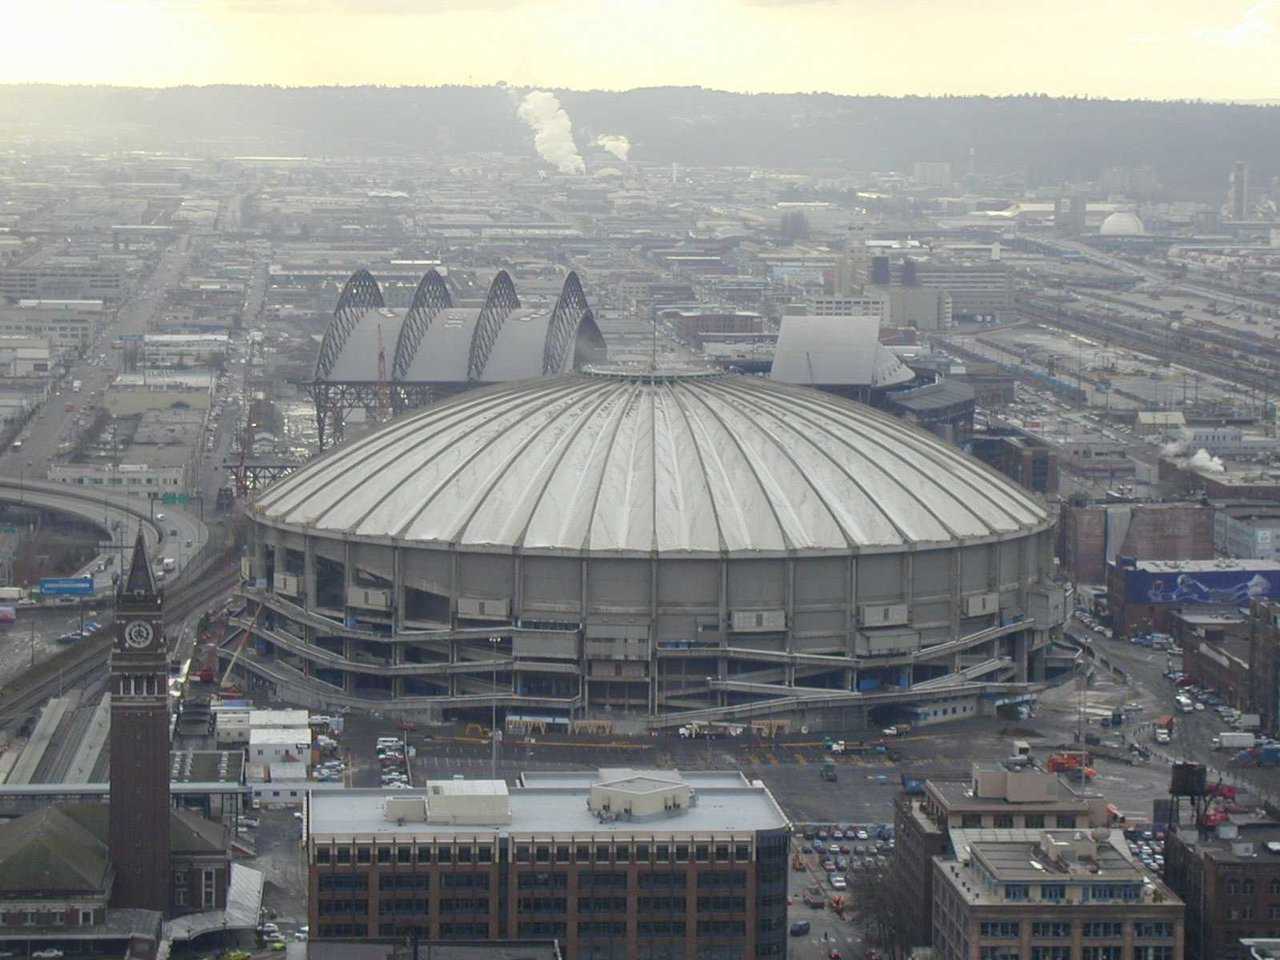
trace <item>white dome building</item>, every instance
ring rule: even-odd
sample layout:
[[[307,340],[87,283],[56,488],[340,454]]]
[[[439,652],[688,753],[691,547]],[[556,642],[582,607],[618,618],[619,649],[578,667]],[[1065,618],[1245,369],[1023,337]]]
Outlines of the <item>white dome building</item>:
[[[794,697],[822,694],[847,722],[880,704],[965,694],[973,704],[986,687],[1030,679],[1062,617],[1061,590],[1051,584],[1053,523],[1042,501],[936,437],[858,403],[759,377],[713,374],[640,374],[599,371],[477,389],[393,421],[377,432],[319,458],[267,490],[253,504],[252,584],[243,621],[257,654],[238,663],[284,698],[321,704],[363,702],[459,715],[489,705],[566,717],[604,708],[670,716],[692,709],[792,711]]]
[[[1144,236],[1146,233],[1144,224],[1135,213],[1127,211],[1119,211],[1109,215],[1102,223],[1100,229],[1100,235],[1106,237],[1131,237]]]

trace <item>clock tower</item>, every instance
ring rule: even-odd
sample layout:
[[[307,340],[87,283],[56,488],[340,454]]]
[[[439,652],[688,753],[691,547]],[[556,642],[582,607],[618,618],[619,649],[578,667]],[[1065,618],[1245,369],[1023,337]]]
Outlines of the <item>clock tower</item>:
[[[168,652],[163,633],[162,598],[157,589],[140,531],[133,549],[129,572],[117,588],[114,639],[110,660],[111,721],[110,732],[110,852],[116,875],[111,906],[154,910],[169,914],[170,808],[169,778],[170,754],[168,692]]]

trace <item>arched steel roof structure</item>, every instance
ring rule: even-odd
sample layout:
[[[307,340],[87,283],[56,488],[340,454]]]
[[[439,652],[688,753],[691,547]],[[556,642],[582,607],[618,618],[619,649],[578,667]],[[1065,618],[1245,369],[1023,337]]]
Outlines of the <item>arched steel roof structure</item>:
[[[315,407],[321,450],[341,439],[346,414],[360,407],[372,412],[385,405],[388,390],[394,412],[425,406],[438,398],[482,383],[505,382],[571,372],[605,357],[606,347],[576,272],[569,272],[553,308],[523,306],[509,273],[500,270],[493,280],[481,307],[456,307],[446,279],[433,268],[420,280],[407,310],[387,309],[378,281],[362,268],[344,286],[333,317],[323,337],[312,383],[308,385]]]
[[[386,307],[380,286],[367,268],[355,272],[344,286],[338,300],[333,318],[325,332],[318,357],[315,372],[315,380],[328,379],[352,332],[368,310]]]
[[[392,380],[404,380],[413,359],[432,321],[440,311],[454,306],[446,282],[436,270],[432,269],[425,274],[416,289],[396,342],[392,371]]]

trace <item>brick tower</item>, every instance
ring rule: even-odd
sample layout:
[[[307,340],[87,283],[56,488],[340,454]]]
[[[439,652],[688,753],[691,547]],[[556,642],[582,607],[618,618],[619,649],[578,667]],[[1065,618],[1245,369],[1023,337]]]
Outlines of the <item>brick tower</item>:
[[[136,541],[128,574],[118,587],[115,611],[115,636],[110,661],[111,718],[110,737],[110,851],[116,874],[111,904],[116,907],[155,910],[168,914],[170,845],[168,659],[162,621],[162,605],[140,531]]]

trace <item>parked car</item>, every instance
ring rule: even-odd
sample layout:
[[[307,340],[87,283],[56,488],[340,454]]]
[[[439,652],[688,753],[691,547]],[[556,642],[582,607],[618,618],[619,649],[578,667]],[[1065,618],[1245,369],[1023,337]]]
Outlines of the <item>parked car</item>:
[[[810,922],[806,920],[800,920],[792,923],[790,927],[790,935],[795,937],[804,936],[810,932],[811,926]]]

